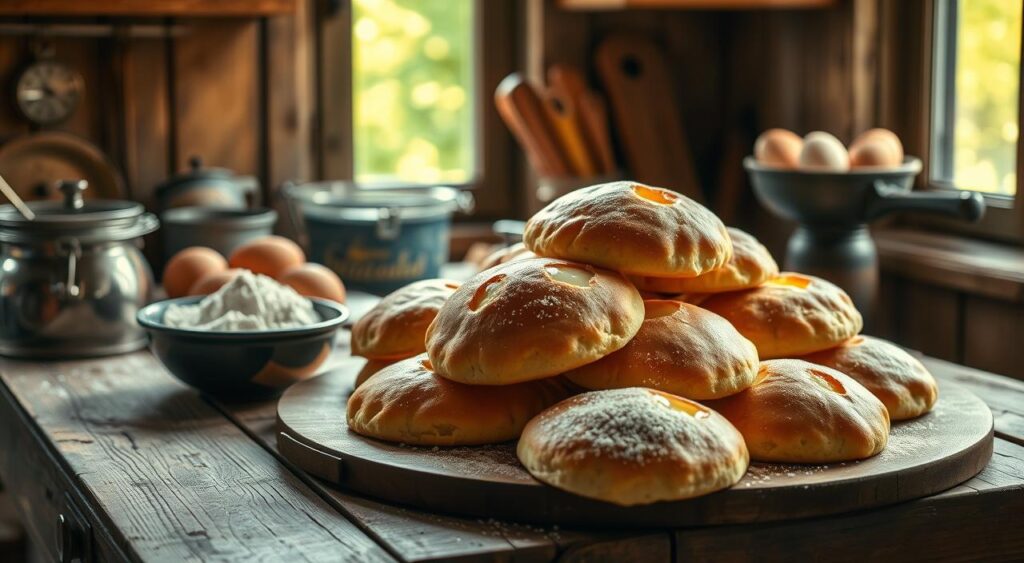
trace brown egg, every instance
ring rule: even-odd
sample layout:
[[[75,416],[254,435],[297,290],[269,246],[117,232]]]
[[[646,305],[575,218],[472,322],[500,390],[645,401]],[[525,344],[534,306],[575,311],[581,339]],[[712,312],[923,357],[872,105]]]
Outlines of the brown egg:
[[[305,256],[302,250],[295,242],[283,237],[271,235],[257,239],[237,248],[230,256],[229,263],[232,268],[242,268],[250,270],[254,273],[266,275],[275,279],[288,269],[303,264],[305,260]]]
[[[187,293],[190,296],[208,295],[215,292],[246,270],[235,268],[209,274],[195,282],[189,289]]]
[[[902,144],[897,136],[887,129],[876,128],[866,131],[858,136],[850,146],[850,153],[851,167],[897,167],[903,162],[904,152]]]
[[[796,168],[798,163],[804,140],[790,130],[775,128],[763,132],[757,139],[754,146],[754,157],[762,165],[784,168]]]
[[[813,171],[844,172],[850,168],[850,160],[846,148],[836,137],[828,133],[820,131],[810,132],[805,138],[798,165],[801,169]]]
[[[180,297],[186,295],[190,287],[197,281],[205,276],[227,270],[228,264],[224,257],[214,250],[204,247],[189,247],[175,254],[167,263],[163,276],[163,284],[169,297]]]
[[[899,166],[902,161],[894,146],[888,141],[876,137],[866,139],[859,143],[852,145],[849,152],[850,164],[852,168],[873,167],[879,167],[890,168]]]
[[[317,297],[344,303],[346,295],[345,287],[335,272],[322,265],[314,263],[307,263],[288,270],[278,278],[278,281],[293,288],[298,293],[307,297]]]

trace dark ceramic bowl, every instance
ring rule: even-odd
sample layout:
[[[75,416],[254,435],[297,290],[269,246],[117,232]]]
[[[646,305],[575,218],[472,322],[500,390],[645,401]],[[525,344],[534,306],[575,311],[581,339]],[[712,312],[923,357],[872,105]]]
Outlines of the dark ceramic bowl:
[[[841,228],[856,227],[893,212],[927,212],[977,220],[984,211],[984,200],[978,193],[966,191],[911,191],[913,180],[922,168],[921,160],[908,156],[901,166],[889,169],[870,168],[856,169],[844,172],[811,171],[782,169],[761,165],[752,156],[744,159],[744,166],[750,175],[755,195],[764,206],[780,217],[804,224]]]
[[[162,323],[164,314],[169,305],[195,304],[203,297],[185,297],[152,303],[137,313],[138,323],[149,333],[151,350],[169,372],[185,383],[218,398],[229,400],[246,400],[275,397],[290,385],[312,376],[333,350],[337,331],[350,314],[346,306],[327,300],[311,298],[315,310],[322,320],[315,324],[300,328],[257,331],[205,331],[170,327]]]

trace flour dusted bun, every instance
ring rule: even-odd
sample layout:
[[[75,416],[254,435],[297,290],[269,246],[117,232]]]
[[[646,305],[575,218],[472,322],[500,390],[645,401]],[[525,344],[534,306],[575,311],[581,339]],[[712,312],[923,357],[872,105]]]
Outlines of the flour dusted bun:
[[[732,247],[724,226],[714,214],[698,203],[673,191],[632,182],[613,182],[580,189],[558,198],[532,217],[527,223],[524,234],[524,242],[529,249],[539,255],[588,263],[635,275],[647,276],[692,277],[723,266],[732,255]]]
[[[753,385],[744,391],[708,404],[729,420],[743,434],[752,459],[759,461],[790,463],[829,463],[867,458],[881,452],[887,443],[890,421],[885,406],[865,388],[847,375],[826,367],[799,360],[762,361],[758,376]]]
[[[757,373],[759,363],[756,348],[722,317],[696,306],[676,301],[650,300],[644,302],[646,318],[638,333],[625,347],[598,360],[566,373],[566,377],[578,385],[588,389],[606,389],[639,386],[652,388],[695,400],[715,399],[735,393],[749,386]]]
[[[754,237],[738,229],[729,227],[727,230],[732,243],[733,251],[732,258],[723,266],[696,277],[686,278],[675,278],[636,276],[630,278],[640,290],[669,294],[711,293],[735,291],[755,287],[780,274],[778,266],[768,250]]]
[[[427,351],[438,373],[454,381],[483,385],[503,385],[553,376],[596,360],[623,347],[638,331],[644,317],[643,302],[635,287],[619,274],[588,265],[547,258],[533,258],[506,263],[480,273],[460,287],[442,307],[426,335]]]
[[[527,249],[524,243],[520,242],[496,251],[487,256],[480,264],[480,271],[482,271],[498,265],[517,260],[536,257],[536,254]]]
[[[902,420],[917,417],[929,411],[937,400],[938,392],[936,381],[923,364],[900,347],[883,340],[867,336],[857,336],[836,347],[803,357],[806,361],[826,366],[846,374],[860,383],[879,399],[886,407],[892,420]]]
[[[522,429],[531,418],[549,406],[570,395],[569,387],[560,377],[506,386],[474,386],[454,382],[437,375],[425,354],[387,366],[365,381],[349,398],[347,412],[349,428],[359,434],[383,440],[413,445],[438,446],[477,445],[503,442],[517,438]]]
[[[517,447],[518,459],[535,478],[558,488],[583,496],[627,506],[690,498],[710,493],[733,485],[744,475],[749,462],[748,453],[741,434],[718,413],[695,402],[652,389],[629,388],[590,392],[570,398],[541,413],[526,426]]]
[[[400,360],[372,360],[367,360],[367,361],[357,374],[354,383],[354,388],[358,388],[369,378],[384,368]]]
[[[412,283],[397,290],[386,296],[353,326],[351,338],[352,354],[372,359],[394,360],[407,358],[425,351],[424,337],[427,329],[441,307],[459,286],[459,282],[443,279],[431,279]]]
[[[833,347],[858,334],[863,326],[862,317],[847,294],[841,289],[828,281],[812,276],[793,273],[784,273],[754,289],[712,295],[700,301],[700,306],[725,317],[747,338],[756,345],[760,359],[795,357]]]

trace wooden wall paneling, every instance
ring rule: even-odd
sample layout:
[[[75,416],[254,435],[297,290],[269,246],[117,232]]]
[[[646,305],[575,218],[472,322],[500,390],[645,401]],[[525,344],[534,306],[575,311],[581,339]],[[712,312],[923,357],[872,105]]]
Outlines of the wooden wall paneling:
[[[123,80],[124,168],[128,185],[133,198],[151,208],[155,207],[155,187],[172,172],[171,159],[170,93],[169,70],[170,45],[168,41],[147,39],[127,40],[122,76]]]
[[[99,126],[97,143],[107,155],[111,161],[124,175],[126,158],[125,133],[125,105],[124,72],[127,60],[127,45],[117,36],[96,39],[97,74],[95,87],[101,91],[97,99],[96,109]],[[132,194],[130,186],[126,185],[126,197]]]
[[[778,124],[769,122],[784,119],[779,113],[765,108],[775,101],[786,98],[777,95],[778,85],[792,80],[787,74],[798,65],[783,65],[779,68],[772,64],[776,58],[772,56],[783,34],[775,32],[779,21],[778,15],[744,12],[728,13],[722,32],[722,40],[724,76],[722,80],[722,97],[725,101],[723,124],[722,154],[713,194],[714,210],[727,224],[740,226],[752,231],[750,211],[760,208],[753,198],[747,173],[743,168],[742,159],[751,154],[756,136],[764,129]]]
[[[478,164],[482,169],[482,181],[477,184],[475,193],[476,205],[474,219],[485,218],[496,219],[519,216],[522,202],[513,196],[522,182],[521,168],[516,158],[517,150],[511,135],[498,114],[492,99],[498,83],[517,67],[517,51],[521,27],[516,25],[518,6],[515,0],[478,2],[477,31],[477,41],[487,48],[477,50],[476,79],[478,107],[476,111],[480,118],[480,122],[476,129],[478,152]]]
[[[0,37],[0,87],[5,89],[4,101],[0,109],[0,142],[5,142],[13,137],[29,132],[29,124],[19,113],[16,107],[16,103],[9,93],[14,87],[14,82],[18,73],[21,69],[27,53],[27,44],[25,38],[9,37]]]
[[[241,174],[260,174],[260,150],[263,144],[261,140],[259,44],[260,26],[257,21],[223,20],[219,21],[191,20],[188,32],[173,40],[173,80],[174,170],[187,169],[189,158],[194,155],[202,157],[205,165],[227,167]]]
[[[571,64],[583,70],[591,79],[591,86],[598,84],[592,72],[592,51],[594,44],[601,38],[592,31],[593,14],[573,13],[560,9],[553,0],[528,0],[526,7],[526,23],[524,32],[525,60],[524,68],[528,79],[538,84],[543,83],[547,67],[553,63]],[[626,12],[620,16],[628,16]]]
[[[852,0],[850,4],[852,33],[851,42],[851,63],[850,74],[852,99],[851,118],[851,139],[858,134],[878,124],[878,84],[880,37],[878,22],[881,0]]]
[[[880,277],[879,288],[874,312],[871,316],[871,324],[865,326],[864,332],[888,340],[898,340],[897,316],[899,309],[898,305],[899,301],[900,283],[899,278],[889,275],[882,274]]]
[[[1024,380],[1024,348],[1021,341],[1022,330],[1024,330],[1024,306],[983,297],[967,296],[963,324],[964,352],[963,363],[972,367]]]
[[[963,350],[960,336],[962,323],[962,296],[952,291],[908,280],[901,280],[899,287],[899,296],[896,315],[897,340],[900,344],[919,351],[927,355],[954,362],[962,362]]]
[[[726,101],[724,86],[725,74],[725,45],[727,16],[721,12],[677,12],[664,19],[663,43],[673,71],[674,90],[697,175],[707,201],[713,201],[714,185],[725,141],[724,128]]]
[[[926,184],[929,176],[928,164],[930,137],[931,64],[932,0],[882,0],[879,11],[880,35],[878,78],[879,84],[879,124],[896,132],[904,145],[906,153],[920,157],[925,168],[916,180],[918,185]]]
[[[296,235],[278,188],[286,181],[309,181],[316,178],[316,152],[314,148],[314,128],[317,117],[316,111],[314,7],[313,0],[298,0],[295,14],[270,18],[266,21],[263,42],[265,68],[262,85],[266,102],[265,187],[266,205],[275,208],[279,215],[277,230],[289,236]]]
[[[592,31],[592,13],[573,13],[560,9],[553,0],[528,0],[523,11],[524,23],[520,33],[523,38],[523,61],[520,66],[524,69],[527,79],[536,84],[544,83],[546,71],[549,65],[555,63],[570,64],[582,70],[588,78],[591,87],[597,88],[599,84],[594,73],[591,55],[595,44],[601,38]],[[522,151],[516,150],[519,156],[515,161],[519,169],[524,171],[513,189],[518,189],[518,198],[513,199],[519,203],[519,208],[527,213],[543,206],[536,197],[536,189],[539,181],[536,173],[522,157]]]
[[[104,146],[101,113],[102,100],[108,95],[108,90],[112,85],[101,80],[100,65],[106,63],[99,58],[98,39],[58,37],[49,40],[53,46],[56,59],[69,65],[82,75],[85,86],[77,108],[66,121],[49,128],[70,133],[86,139],[96,144],[110,156],[109,147]]]
[[[325,179],[349,179],[353,177],[352,144],[353,109],[351,84],[352,56],[351,30],[352,20],[351,6],[347,0],[337,3],[337,11],[328,11],[330,2],[317,2],[318,14],[317,18],[318,68],[317,82],[319,93],[319,122],[320,128],[318,134],[319,152],[322,156],[318,177]]]
[[[847,144],[852,138],[853,123],[852,114],[853,107],[852,74],[851,70],[853,43],[852,34],[852,2],[847,2],[835,9],[795,14],[803,22],[801,26],[801,42],[803,73],[803,81],[794,87],[794,96],[798,91],[803,98],[804,126],[806,130],[823,130],[831,133]]]

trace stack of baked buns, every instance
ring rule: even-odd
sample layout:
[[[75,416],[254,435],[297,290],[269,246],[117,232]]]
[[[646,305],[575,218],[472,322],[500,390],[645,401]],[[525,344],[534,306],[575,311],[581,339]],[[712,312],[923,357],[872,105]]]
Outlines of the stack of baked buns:
[[[919,361],[891,343],[859,335],[863,320],[847,294],[822,278],[780,271],[767,249],[749,234],[727,227],[708,209],[676,192],[631,182],[616,182],[580,189],[554,201],[527,222],[523,246],[492,257],[491,266],[460,285],[442,280],[419,282],[392,293],[353,328],[352,352],[371,359],[373,374],[363,379],[347,403],[350,430],[377,439],[422,446],[482,445],[519,439],[516,451],[523,466],[540,481],[583,496],[624,505],[683,499],[730,487],[745,474],[750,460],[789,463],[826,463],[862,459],[878,454],[886,446],[891,420],[916,417],[930,410],[937,397],[936,383]]]

